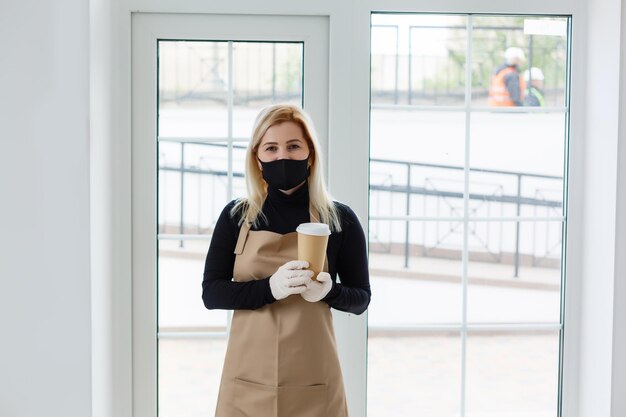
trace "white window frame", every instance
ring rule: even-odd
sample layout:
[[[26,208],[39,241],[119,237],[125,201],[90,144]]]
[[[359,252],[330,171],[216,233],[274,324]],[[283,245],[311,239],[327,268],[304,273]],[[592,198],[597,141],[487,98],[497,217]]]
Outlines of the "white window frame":
[[[620,25],[625,25],[621,4],[618,0],[578,1],[556,0],[502,1],[495,3],[485,0],[444,0],[437,2],[422,0],[362,0],[355,2],[324,0],[313,2],[234,0],[222,3],[197,0],[118,0],[114,2],[91,0],[91,118],[92,124],[91,167],[92,233],[102,233],[102,239],[92,239],[92,286],[103,290],[92,295],[93,362],[93,416],[140,416],[133,413],[133,386],[131,182],[131,14],[135,12],[172,13],[312,15],[328,16],[330,21],[329,124],[329,184],[333,195],[350,205],[363,220],[368,219],[368,149],[362,145],[369,135],[369,24],[371,11],[414,12],[538,14],[572,15],[572,57],[568,239],[566,264],[568,280],[566,289],[564,367],[562,399],[564,417],[626,416],[623,403],[615,400],[620,394],[615,390],[612,409],[612,373],[616,372],[614,357],[624,345],[624,338],[613,340],[614,306],[626,302],[623,291],[614,294],[614,285],[624,267],[616,263],[617,187],[618,137],[624,135],[624,127],[619,125],[620,93],[620,54],[625,48],[620,42]],[[358,337],[366,332],[365,317],[361,316],[342,330]],[[357,409],[353,416],[365,416],[365,407]],[[362,363],[362,355],[357,352],[355,361]],[[342,155],[353,155],[347,162]]]
[[[158,363],[157,352],[157,266],[157,159],[157,59],[159,39],[250,41],[304,41],[304,70],[316,75],[304,78],[304,107],[314,120],[320,135],[320,144],[325,153],[327,148],[328,90],[328,78],[326,74],[328,67],[328,20],[321,16],[303,17],[231,15],[169,14],[134,13],[132,17],[133,62],[132,109],[133,116],[132,133],[132,198],[133,220],[132,225],[133,243],[132,275],[133,357],[133,412],[139,416],[152,416],[157,414],[157,367]],[[232,145],[236,139],[229,136],[224,140]]]

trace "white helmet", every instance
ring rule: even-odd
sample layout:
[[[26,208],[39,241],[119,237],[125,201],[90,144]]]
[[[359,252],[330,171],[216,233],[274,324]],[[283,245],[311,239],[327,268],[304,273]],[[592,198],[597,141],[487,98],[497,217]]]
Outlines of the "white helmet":
[[[541,69],[536,67],[532,67],[529,73],[529,70],[525,70],[524,73],[524,79],[529,82],[529,78],[532,78],[532,80],[543,81],[544,79],[544,75]]]
[[[510,65],[514,64],[516,60],[525,61],[525,55],[522,49],[518,47],[511,47],[507,48],[504,54],[505,60],[508,65]]]

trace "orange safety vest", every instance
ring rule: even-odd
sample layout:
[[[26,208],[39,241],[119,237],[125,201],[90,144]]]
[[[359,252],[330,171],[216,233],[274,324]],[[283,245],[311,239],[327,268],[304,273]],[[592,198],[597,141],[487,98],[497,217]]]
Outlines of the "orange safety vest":
[[[513,72],[518,73],[514,67],[508,66],[492,76],[489,90],[488,105],[493,106],[515,106],[515,104],[511,98],[504,80],[505,76]],[[518,74],[520,87],[520,101],[524,100],[524,93],[526,89],[526,83],[521,74]]]

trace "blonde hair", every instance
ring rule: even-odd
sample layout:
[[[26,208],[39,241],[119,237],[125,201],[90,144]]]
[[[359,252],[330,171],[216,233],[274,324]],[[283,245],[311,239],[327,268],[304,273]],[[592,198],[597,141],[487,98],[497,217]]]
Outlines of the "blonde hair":
[[[266,219],[262,211],[262,207],[268,193],[268,184],[263,178],[257,162],[257,152],[262,139],[268,129],[274,125],[289,121],[296,123],[301,127],[309,149],[310,173],[307,179],[309,190],[310,205],[319,213],[320,218],[312,220],[328,224],[331,230],[335,232],[341,231],[339,214],[326,187],[323,176],[323,167],[319,144],[314,126],[309,116],[299,107],[289,104],[276,104],[262,109],[256,119],[252,134],[252,138],[247,148],[245,164],[246,168],[246,182],[248,197],[240,199],[231,210],[231,216],[239,215],[239,226],[245,221],[258,227],[259,216]]]

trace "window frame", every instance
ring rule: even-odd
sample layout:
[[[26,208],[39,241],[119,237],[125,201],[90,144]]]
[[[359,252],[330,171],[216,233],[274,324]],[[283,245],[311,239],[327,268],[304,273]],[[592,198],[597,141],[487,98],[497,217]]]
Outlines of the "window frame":
[[[406,104],[395,105],[391,104],[371,105],[371,109],[395,110],[417,112],[439,111],[463,114],[465,122],[464,137],[465,154],[463,214],[455,217],[414,215],[394,215],[370,216],[369,220],[383,220],[406,221],[407,225],[416,222],[433,222],[453,220],[463,224],[464,234],[462,269],[462,316],[457,324],[416,324],[408,326],[402,326],[402,330],[423,331],[453,331],[459,334],[461,346],[460,404],[461,408],[461,415],[465,415],[467,404],[467,345],[472,336],[484,331],[496,330],[516,334],[536,330],[550,330],[557,331],[559,335],[559,345],[563,345],[565,333],[565,326],[563,314],[566,273],[567,234],[568,220],[567,194],[568,190],[568,159],[567,148],[569,141],[568,126],[570,121],[569,90],[566,90],[564,105],[538,108],[520,107],[492,107],[474,104],[470,86],[471,82],[474,56],[473,52],[474,28],[473,19],[477,16],[481,18],[495,16],[490,13],[477,13],[473,14],[459,13],[455,15],[466,19],[465,31],[466,35],[465,95],[463,103],[454,105]],[[475,115],[487,112],[491,114],[526,113],[547,113],[562,114],[566,120],[563,132],[564,153],[563,200],[563,207],[561,214],[548,217],[524,216],[475,216],[469,212],[469,195],[472,191],[472,177],[470,172],[472,165],[470,159],[471,147],[471,121]],[[560,290],[561,300],[559,323],[473,323],[468,320],[468,292],[471,287],[467,281],[469,262],[466,255],[468,248],[468,227],[477,222],[507,222],[516,221],[520,224],[531,221],[545,221],[561,223],[563,234],[561,272],[562,281]],[[570,83],[571,31],[571,16],[557,16],[567,19],[567,51],[565,81],[566,89]],[[558,387],[557,396],[557,409],[561,412],[562,365],[563,353],[559,352],[559,372],[557,378]],[[372,12],[372,27],[381,27],[373,23],[375,14],[384,14],[393,15],[397,13],[388,13]],[[393,330],[393,326],[383,326],[382,330]],[[436,13],[440,15],[451,15],[451,13]],[[532,16],[519,15],[525,18]],[[428,13],[417,13],[424,15]]]

